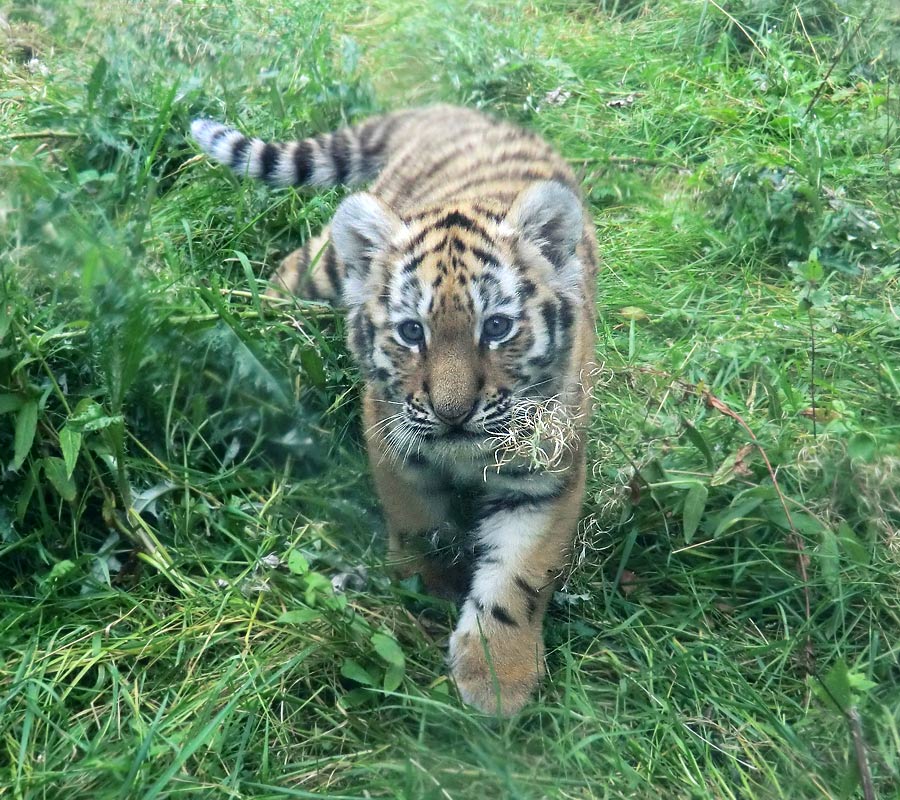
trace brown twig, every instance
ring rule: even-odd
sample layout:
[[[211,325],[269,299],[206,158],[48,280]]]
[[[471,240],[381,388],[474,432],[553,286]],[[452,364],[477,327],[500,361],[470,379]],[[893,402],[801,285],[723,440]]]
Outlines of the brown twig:
[[[847,713],[847,717],[851,732],[861,782],[865,800],[876,800],[876,796],[873,783],[859,714],[855,707],[851,706]]]

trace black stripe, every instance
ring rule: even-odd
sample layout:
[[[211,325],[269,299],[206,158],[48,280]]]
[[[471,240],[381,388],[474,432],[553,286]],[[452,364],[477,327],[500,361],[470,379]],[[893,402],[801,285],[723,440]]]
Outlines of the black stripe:
[[[541,313],[549,339],[547,349],[544,355],[531,359],[530,364],[538,366],[549,366],[556,360],[557,324],[558,317],[556,305],[551,301],[545,301],[540,308]]]
[[[419,253],[414,253],[402,267],[402,272],[407,273],[414,272],[418,267],[424,258],[428,251],[427,250]]]
[[[562,330],[567,331],[572,325],[574,320],[574,316],[572,311],[571,302],[565,298],[560,298],[559,309],[559,322]]]
[[[495,222],[500,222],[505,218],[505,214],[500,212],[495,209],[488,208],[481,204],[474,201],[471,205],[472,210],[490,219]]]
[[[557,499],[561,492],[562,486],[550,492],[537,495],[520,492],[512,491],[502,495],[486,499],[479,510],[478,519],[482,520],[499,513],[513,511],[528,506],[535,507]]]
[[[292,157],[294,172],[294,184],[299,185],[307,183],[311,177],[313,169],[313,146],[311,142],[306,140],[298,142]]]
[[[574,316],[571,302],[565,298],[560,298],[559,305],[559,326],[561,334],[560,348],[564,351],[568,351],[571,345],[572,333],[572,328],[574,321]]]
[[[341,278],[339,274],[335,251],[333,245],[327,244],[323,256],[323,268],[336,294],[340,295],[342,285]]]
[[[482,262],[486,266],[495,268],[499,268],[500,264],[498,260],[494,255],[479,247],[473,247],[471,250],[472,254]]]
[[[531,298],[536,292],[536,286],[530,279],[523,279],[519,287],[519,293],[522,298]]]
[[[374,326],[370,319],[363,313],[353,314],[348,321],[350,330],[351,339],[357,350],[363,363],[370,363],[371,361],[375,332]]]
[[[245,137],[242,137],[232,145],[232,150],[229,162],[230,167],[237,171],[244,156],[250,145],[250,140]]]
[[[504,625],[512,627],[518,627],[518,623],[512,618],[507,610],[501,606],[497,605],[494,605],[491,610],[492,616]]]
[[[304,288],[302,293],[305,298],[311,300],[322,300],[323,298],[311,276],[304,281]]]
[[[537,610],[537,601],[540,595],[538,590],[533,587],[525,580],[520,576],[516,576],[514,580],[516,584],[525,595],[527,610],[527,618],[529,622],[533,621],[534,616]]]
[[[501,166],[489,172],[476,172],[460,182],[447,184],[446,187],[436,186],[435,189],[440,191],[441,196],[449,197],[456,196],[472,188],[494,182],[504,182],[523,181],[534,182],[550,180],[553,174],[549,169],[539,171],[533,156],[526,156],[522,158],[504,162]],[[521,165],[521,169],[515,170],[511,168],[515,165]]]
[[[348,138],[346,129],[342,129],[332,135],[330,145],[330,154],[334,167],[335,173],[334,182],[338,184],[342,184],[346,182],[350,171],[350,162],[351,156]]]
[[[207,150],[212,149],[218,141],[229,133],[230,133],[230,129],[221,125],[218,129],[210,138],[207,145]]]
[[[264,143],[260,157],[260,178],[264,181],[268,181],[277,164],[280,151],[279,147],[272,143]]]
[[[458,211],[455,210],[448,213],[434,222],[434,226],[444,228],[456,227],[469,232],[475,233],[485,239],[490,240],[486,230],[475,220]]]

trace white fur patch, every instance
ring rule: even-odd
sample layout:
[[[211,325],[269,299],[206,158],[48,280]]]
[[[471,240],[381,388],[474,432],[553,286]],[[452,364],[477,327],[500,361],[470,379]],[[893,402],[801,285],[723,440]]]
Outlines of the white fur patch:
[[[508,511],[501,511],[488,517],[480,524],[476,534],[479,542],[491,548],[490,555],[497,563],[479,564],[475,569],[470,596],[488,607],[493,599],[507,590],[521,569],[535,543],[547,530],[552,518],[553,506],[545,503],[536,507],[525,506]]]

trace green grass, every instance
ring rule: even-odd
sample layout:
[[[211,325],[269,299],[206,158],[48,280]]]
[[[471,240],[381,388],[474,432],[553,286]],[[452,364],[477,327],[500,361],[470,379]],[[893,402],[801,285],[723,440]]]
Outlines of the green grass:
[[[759,0],[739,2],[535,0],[531,3],[246,1],[221,4],[73,0],[8,6],[0,37],[0,798],[71,798],[839,798],[865,797],[858,772],[869,772],[877,798],[900,796],[900,16],[889,0]],[[184,137],[191,117],[207,113],[266,136],[306,135],[377,110],[436,100],[473,103],[535,127],[581,169],[601,241],[599,380],[584,523],[574,570],[551,608],[546,632],[550,676],[531,705],[513,721],[497,722],[461,707],[442,664],[454,610],[386,577],[382,533],[359,437],[356,375],[342,343],[341,319],[316,305],[260,306],[259,295],[271,266],[329,218],[341,194],[277,192],[238,182],[197,156]],[[367,588],[335,596],[329,579],[363,564]]]

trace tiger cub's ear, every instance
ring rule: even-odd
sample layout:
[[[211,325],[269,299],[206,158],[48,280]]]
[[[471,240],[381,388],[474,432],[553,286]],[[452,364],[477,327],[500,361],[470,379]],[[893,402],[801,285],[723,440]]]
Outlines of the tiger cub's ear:
[[[557,279],[565,288],[576,288],[580,281],[582,266],[576,256],[576,248],[583,235],[584,213],[581,201],[571,189],[556,181],[543,181],[534,184],[523,191],[516,200],[506,219],[506,223],[518,237],[535,245],[555,269]]]
[[[346,198],[339,206],[331,222],[331,240],[336,252],[346,270],[342,293],[342,303],[351,308],[360,305],[371,296],[370,277],[370,266],[375,255],[387,248],[389,244],[404,228],[402,221],[393,211],[369,193],[358,193]]]

